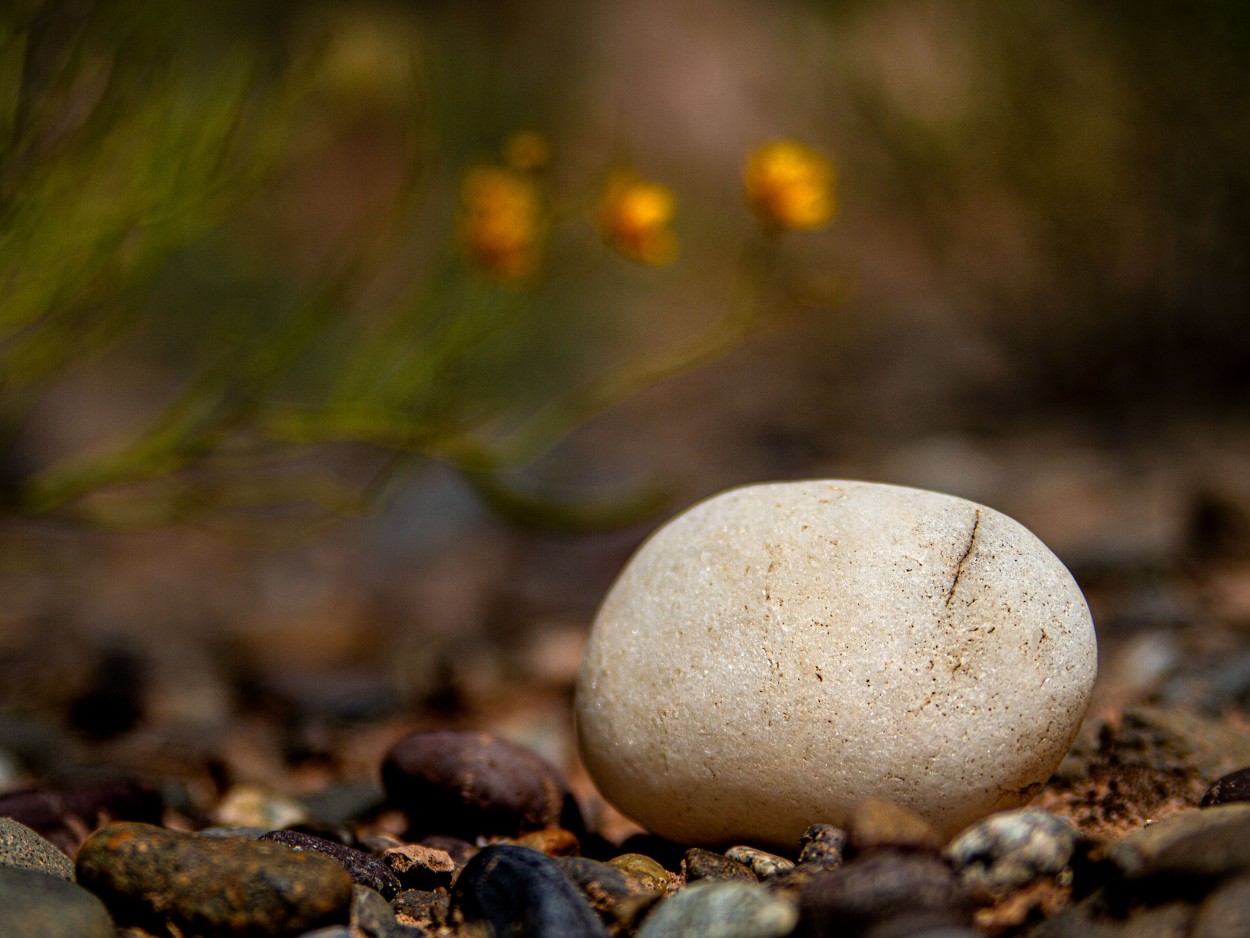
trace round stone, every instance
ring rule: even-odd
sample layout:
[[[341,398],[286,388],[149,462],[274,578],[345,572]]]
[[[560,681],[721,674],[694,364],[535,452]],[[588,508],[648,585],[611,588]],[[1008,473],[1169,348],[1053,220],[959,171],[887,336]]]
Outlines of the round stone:
[[[758,485],[732,490],[699,504],[658,530],[629,561],[597,612],[576,691],[578,738],[584,760],[601,792],[622,811],[657,834],[685,843],[759,843],[790,847],[815,822],[845,824],[853,806],[870,795],[916,811],[946,837],[988,813],[1019,806],[1036,794],[1069,747],[1086,709],[1096,673],[1096,642],[1090,614],[1080,590],[1062,563],[1027,528],[993,509],[943,494],[874,483],[826,480]]]

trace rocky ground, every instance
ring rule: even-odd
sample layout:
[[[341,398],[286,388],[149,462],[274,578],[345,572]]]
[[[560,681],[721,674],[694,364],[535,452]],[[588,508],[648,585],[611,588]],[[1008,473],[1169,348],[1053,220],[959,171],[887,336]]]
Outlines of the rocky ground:
[[[1091,712],[1070,754],[1028,810],[997,816],[946,842],[903,808],[867,797],[842,830],[815,818],[803,841],[776,853],[664,842],[639,829],[600,800],[576,760],[569,721],[569,697],[592,608],[646,527],[577,540],[510,532],[487,518],[447,478],[433,474],[386,518],[310,547],[258,556],[185,531],[127,540],[25,527],[5,529],[0,614],[0,817],[0,932],[16,935],[604,935],[849,935],[1250,936],[1250,809],[1244,777],[1224,778],[1250,764],[1250,445],[1226,427],[1193,430],[1135,447],[1109,444],[1066,427],[993,440],[948,436],[828,459],[817,471],[939,487],[999,507],[1035,530],[1069,565],[1088,596],[1099,631],[1101,672]],[[709,491],[726,480],[701,474]],[[738,469],[760,478],[766,465]]]

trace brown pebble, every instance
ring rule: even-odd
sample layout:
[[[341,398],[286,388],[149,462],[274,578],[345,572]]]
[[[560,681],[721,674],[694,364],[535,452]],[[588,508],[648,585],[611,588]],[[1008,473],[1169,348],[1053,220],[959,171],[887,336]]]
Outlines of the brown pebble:
[[[119,823],[102,828],[85,842],[77,857],[77,881],[102,899],[121,925],[170,922],[184,934],[287,936],[345,918],[352,898],[352,877],[334,860],[313,852],[297,852],[282,844],[229,837],[213,838],[177,832],[141,823]]]
[[[448,893],[419,890],[404,890],[393,900],[392,907],[400,924],[420,927],[432,933],[440,934],[447,925],[450,917],[450,898]]]
[[[383,859],[405,889],[432,890],[441,887],[450,889],[456,872],[456,863],[448,852],[418,844],[388,848],[383,854]]]
[[[721,854],[701,848],[695,847],[688,849],[682,862],[682,872],[687,883],[703,880],[738,880],[752,882],[758,882],[758,877],[748,867]]]
[[[847,844],[851,852],[860,853],[877,848],[890,848],[928,852],[939,852],[944,844],[942,838],[928,822],[913,810],[891,801],[870,797],[859,802],[852,810],[846,826]]]
[[[798,861],[800,865],[813,864],[829,868],[835,868],[842,865],[847,837],[845,830],[831,824],[818,823],[810,826],[802,836],[800,843],[800,853]]]
[[[431,731],[411,734],[398,742],[386,753],[380,774],[390,803],[404,811],[410,820],[410,830],[418,835],[437,833],[468,837],[481,835],[508,837],[553,826],[579,831],[584,829],[580,811],[561,772],[533,751],[489,734],[458,731]]]
[[[577,836],[571,832],[560,828],[548,828],[532,832],[520,836],[514,839],[514,843],[537,850],[551,857],[565,857],[576,856],[580,854],[581,846]]]
[[[610,865],[632,876],[645,888],[650,891],[666,891],[675,886],[678,879],[653,858],[639,853],[626,853],[609,860]]]
[[[758,878],[763,879],[779,875],[791,871],[795,866],[794,862],[763,850],[740,844],[729,849],[725,853],[726,857],[742,864],[750,869]]]

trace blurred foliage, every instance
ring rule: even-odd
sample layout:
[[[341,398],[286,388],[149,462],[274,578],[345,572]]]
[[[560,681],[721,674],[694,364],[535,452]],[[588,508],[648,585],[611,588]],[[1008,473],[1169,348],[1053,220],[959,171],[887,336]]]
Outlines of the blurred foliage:
[[[892,191],[885,199],[914,222],[962,308],[1006,348],[1032,408],[1047,402],[1110,414],[1250,401],[1250,330],[1245,319],[1250,282],[1250,8],[1231,0],[1094,6],[1063,0],[1033,4],[839,2],[817,3],[836,37],[837,56],[854,62],[856,48],[887,29],[902,37],[890,63],[864,55],[839,73],[854,101],[861,130],[881,144]]]
[[[561,106],[547,36],[540,57],[513,33],[508,7],[261,4],[151,4],[121,0],[26,0],[0,19],[0,431],[20,432],[52,385],[104,355],[159,363],[174,385],[152,423],[109,451],[81,452],[55,465],[10,469],[5,492],[11,512],[131,528],[205,516],[267,526],[278,507],[292,526],[370,510],[422,458],[459,468],[490,504],[525,521],[564,526],[615,524],[653,510],[661,493],[649,489],[585,506],[554,503],[515,490],[508,477],[586,420],[649,385],[709,360],[741,341],[762,317],[778,233],[744,228],[748,246],[723,319],[653,358],[618,362],[588,381],[557,340],[573,304],[559,292],[565,268],[622,264],[601,248],[594,252],[595,179],[570,186],[550,170],[550,146],[541,134],[512,130],[544,124],[545,110]],[[672,260],[673,195],[660,185],[609,215],[605,245],[637,263],[660,265]],[[598,183],[620,179],[607,153]],[[540,312],[552,319],[539,329],[525,327]],[[541,91],[519,95],[530,77]]]

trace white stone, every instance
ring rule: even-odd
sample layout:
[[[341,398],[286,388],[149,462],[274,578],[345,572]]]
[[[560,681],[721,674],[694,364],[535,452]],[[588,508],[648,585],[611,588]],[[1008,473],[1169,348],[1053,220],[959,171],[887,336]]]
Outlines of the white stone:
[[[686,843],[752,842],[796,848],[803,829],[815,822],[842,824],[857,801],[875,795],[914,809],[948,836],[992,812],[1020,806],[1039,790],[1068,749],[1085,712],[1096,674],[1096,639],[1087,603],[1064,565],[1025,527],[997,511],[953,496],[883,484],[825,480],[757,485],[731,490],[693,507],[655,532],[626,565],[597,613],[580,674],[576,706],[579,743],[585,764],[605,798],[652,832]]]

